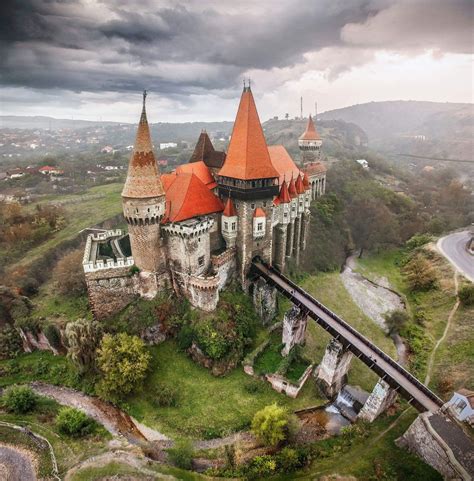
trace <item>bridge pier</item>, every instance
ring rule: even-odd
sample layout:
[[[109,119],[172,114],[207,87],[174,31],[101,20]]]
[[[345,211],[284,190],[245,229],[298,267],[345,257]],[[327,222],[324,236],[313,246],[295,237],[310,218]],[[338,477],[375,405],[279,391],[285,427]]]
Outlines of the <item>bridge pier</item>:
[[[268,324],[275,317],[277,310],[277,293],[276,289],[268,284],[262,279],[258,279],[252,286],[252,296],[254,307],[262,320],[263,324]]]
[[[372,423],[379,415],[394,403],[397,395],[396,391],[392,388],[383,379],[379,379],[372,392],[366,401],[359,413],[358,418]]]
[[[345,348],[340,342],[333,338],[328,344],[322,360],[315,372],[318,384],[326,396],[330,399],[334,398],[341,389],[346,383],[347,379],[347,375],[353,355],[350,351]]]
[[[294,345],[301,345],[304,343],[308,317],[307,312],[293,305],[284,315],[283,323],[282,342],[284,346],[281,352],[282,356],[287,356]]]

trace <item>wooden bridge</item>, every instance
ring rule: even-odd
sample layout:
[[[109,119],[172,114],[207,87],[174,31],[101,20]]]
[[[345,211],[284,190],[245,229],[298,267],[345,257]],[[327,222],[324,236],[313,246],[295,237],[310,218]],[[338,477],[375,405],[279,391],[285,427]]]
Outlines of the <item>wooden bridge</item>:
[[[263,278],[297,306],[307,312],[309,316],[328,332],[346,348],[362,361],[396,391],[421,412],[427,411],[435,412],[443,405],[443,401],[429,389],[399,364],[346,322],[273,267],[263,262],[259,257],[253,261],[251,274]]]

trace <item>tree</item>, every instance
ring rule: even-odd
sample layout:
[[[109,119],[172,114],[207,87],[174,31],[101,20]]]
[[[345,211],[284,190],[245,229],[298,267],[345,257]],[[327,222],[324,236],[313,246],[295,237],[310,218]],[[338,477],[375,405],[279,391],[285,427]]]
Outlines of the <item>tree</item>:
[[[120,333],[116,335],[105,334],[102,339],[100,346],[97,352],[98,355],[97,360],[99,368],[103,374],[103,378],[99,385],[99,392],[102,397],[113,400],[120,398],[134,390],[136,387],[144,378],[148,369],[151,357],[147,351],[144,342],[136,336],[131,336],[125,333]]]
[[[18,331],[12,326],[10,324],[6,324],[0,331],[0,360],[12,358],[17,356],[22,350],[22,340]]]
[[[59,414],[56,417],[56,425],[61,433],[74,437],[81,437],[91,433],[94,429],[95,425],[92,419],[82,412],[77,409],[68,407],[64,407],[59,410]]]
[[[65,330],[65,337],[68,349],[68,355],[77,367],[81,373],[95,369],[96,351],[100,344],[102,336],[102,326],[96,321],[81,319],[76,321],[68,323]]]
[[[431,263],[420,253],[414,255],[404,268],[404,272],[406,276],[409,286],[412,291],[420,291],[432,289],[436,285],[437,277],[435,270]]]
[[[18,414],[23,414],[33,410],[36,406],[38,397],[28,386],[19,386],[15,385],[6,389],[6,390],[2,397],[2,402],[6,410]]]
[[[401,328],[405,325],[409,318],[407,312],[403,310],[394,310],[385,316],[390,335],[391,334],[399,332]]]
[[[168,452],[169,458],[173,464],[180,468],[190,470],[192,467],[192,462],[194,451],[191,443],[186,440],[181,440],[183,441],[178,441],[174,447],[169,449]]]
[[[252,432],[259,440],[261,442],[268,446],[275,446],[280,442],[286,439],[287,435],[287,429],[289,420],[289,416],[286,410],[276,404],[272,404],[265,407],[254,415],[252,422]]]
[[[53,278],[59,292],[64,295],[82,295],[86,290],[86,286],[84,274],[82,267],[83,255],[82,249],[76,249],[66,254],[63,258],[59,260],[53,271]]]
[[[464,306],[469,306],[474,305],[474,285],[470,283],[470,285],[463,286],[459,291],[459,298],[461,302]]]

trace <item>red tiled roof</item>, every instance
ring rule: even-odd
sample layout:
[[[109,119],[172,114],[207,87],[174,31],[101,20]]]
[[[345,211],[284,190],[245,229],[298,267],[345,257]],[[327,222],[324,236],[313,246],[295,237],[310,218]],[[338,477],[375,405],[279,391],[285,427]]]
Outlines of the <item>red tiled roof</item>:
[[[266,217],[264,210],[259,207],[257,209],[256,207],[254,214],[254,218],[262,217]]]
[[[307,173],[308,172],[304,172],[303,183],[305,190],[309,190],[311,188],[309,180]]]
[[[163,185],[165,191],[167,191],[169,187],[174,181],[176,178],[176,171],[172,171],[174,172],[162,174],[161,177],[161,181]]]
[[[278,199],[282,203],[289,203],[291,202],[291,198],[288,190],[288,186],[286,181],[284,180],[281,187]]]
[[[309,176],[317,175],[318,174],[325,173],[327,170],[325,166],[320,162],[312,162],[310,163],[305,165],[305,171],[308,175]]]
[[[288,190],[290,198],[292,199],[296,197],[297,195],[297,193],[295,183],[293,178],[291,178],[291,181],[290,181]]]
[[[300,175],[300,171],[287,151],[283,145],[274,145],[272,146],[268,146],[268,149],[271,161],[273,165],[279,174],[279,184],[281,185],[285,179],[289,179],[293,176],[295,177]]]
[[[298,194],[302,194],[305,192],[305,188],[303,184],[303,181],[301,175],[298,175],[297,179],[295,183],[296,190]]]
[[[199,138],[189,162],[192,163],[203,161],[208,167],[215,168],[221,168],[225,160],[226,156],[225,152],[217,151],[214,148],[210,139],[208,135],[205,131],[202,131]]]
[[[235,121],[226,159],[222,168],[218,175],[232,178],[244,180],[275,178],[279,176],[271,161],[263,132],[252,93],[249,87],[245,87],[243,91]]]
[[[301,140],[319,140],[321,139],[316,129],[312,118],[310,114],[305,132],[298,138]]]
[[[214,179],[209,168],[203,161],[199,161],[181,165],[176,168],[176,174],[187,173],[193,173],[210,189],[216,188],[217,184]]]
[[[199,178],[198,176],[192,173],[182,173],[176,175],[174,181],[168,188],[166,192],[166,212],[163,222],[177,222],[196,217],[222,211],[224,207],[220,199],[214,195]]]
[[[230,197],[228,197],[223,211],[223,215],[229,217],[237,216],[237,213],[234,205]]]
[[[135,198],[143,198],[158,197],[164,195],[164,191],[155,157],[153,151],[149,128],[146,115],[145,104],[144,102],[141,116],[137,131],[134,149],[131,156],[126,181],[122,193],[122,197]]]

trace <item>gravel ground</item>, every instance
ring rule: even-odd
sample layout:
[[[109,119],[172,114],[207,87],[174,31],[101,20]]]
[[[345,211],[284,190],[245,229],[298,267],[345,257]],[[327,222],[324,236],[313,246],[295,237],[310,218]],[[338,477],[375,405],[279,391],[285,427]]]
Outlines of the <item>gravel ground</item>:
[[[37,479],[33,462],[31,458],[25,453],[12,447],[0,445],[0,479],[3,481],[36,481]]]

